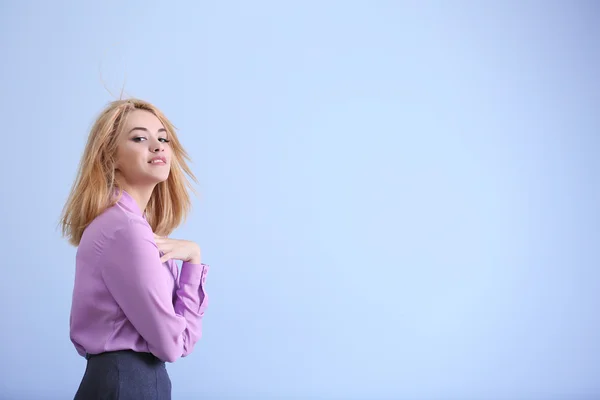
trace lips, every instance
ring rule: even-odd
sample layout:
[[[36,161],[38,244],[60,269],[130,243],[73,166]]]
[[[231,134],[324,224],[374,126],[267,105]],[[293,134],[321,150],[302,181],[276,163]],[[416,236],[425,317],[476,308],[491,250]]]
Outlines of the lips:
[[[166,163],[166,158],[161,156],[156,156],[158,157],[153,157],[148,163],[155,165],[165,165]]]

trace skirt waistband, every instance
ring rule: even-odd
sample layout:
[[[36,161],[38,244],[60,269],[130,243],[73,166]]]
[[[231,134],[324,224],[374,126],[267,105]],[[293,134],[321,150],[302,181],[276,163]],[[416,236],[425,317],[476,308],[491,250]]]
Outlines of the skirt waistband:
[[[151,353],[147,352],[139,352],[131,350],[117,350],[115,351],[111,351],[94,354],[86,353],[85,357],[88,361],[94,358],[101,357],[113,357],[136,358],[148,362],[157,362],[164,363],[159,359]]]

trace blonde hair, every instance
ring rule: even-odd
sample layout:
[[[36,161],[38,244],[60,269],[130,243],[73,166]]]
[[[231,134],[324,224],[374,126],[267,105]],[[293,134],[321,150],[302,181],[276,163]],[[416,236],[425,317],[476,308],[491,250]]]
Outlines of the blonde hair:
[[[117,138],[122,129],[127,116],[132,110],[146,110],[155,115],[161,122],[167,131],[173,155],[169,177],[166,181],[158,183],[152,194],[145,211],[146,217],[154,232],[162,236],[170,234],[186,217],[191,207],[191,203],[187,189],[193,189],[185,174],[195,182],[198,182],[187,163],[191,159],[181,145],[176,135],[174,126],[157,107],[145,101],[133,98],[111,102],[99,115],[90,131],[75,181],[63,210],[61,220],[62,235],[67,238],[70,244],[78,246],[84,231],[91,222],[109,207],[115,204],[122,193],[115,178],[115,158],[117,147]],[[114,197],[115,189],[118,189],[118,196]]]

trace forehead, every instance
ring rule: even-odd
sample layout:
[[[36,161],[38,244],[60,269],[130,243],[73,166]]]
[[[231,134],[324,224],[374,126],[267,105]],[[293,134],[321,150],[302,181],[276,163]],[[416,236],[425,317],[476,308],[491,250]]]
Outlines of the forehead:
[[[136,109],[128,113],[125,121],[124,128],[125,131],[128,132],[133,128],[137,127],[144,128],[152,132],[156,132],[160,129],[164,129],[164,127],[160,120],[155,116],[152,112],[145,110]]]

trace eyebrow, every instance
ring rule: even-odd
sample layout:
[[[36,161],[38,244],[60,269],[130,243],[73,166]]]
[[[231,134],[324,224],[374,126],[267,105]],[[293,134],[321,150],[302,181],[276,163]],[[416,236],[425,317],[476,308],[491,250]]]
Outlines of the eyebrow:
[[[150,132],[149,131],[147,128],[143,127],[133,127],[129,132],[129,134],[136,130],[141,130],[146,132]],[[162,132],[166,133],[167,132],[165,128],[161,128],[157,131],[160,133]]]

